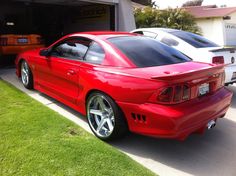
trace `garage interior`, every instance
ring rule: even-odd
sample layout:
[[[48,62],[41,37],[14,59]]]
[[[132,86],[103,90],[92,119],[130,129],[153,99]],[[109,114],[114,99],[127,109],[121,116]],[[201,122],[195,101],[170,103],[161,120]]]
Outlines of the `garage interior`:
[[[0,8],[0,34],[40,34],[44,40],[46,45],[47,46],[61,37],[67,34],[75,32],[87,31],[110,30],[116,30],[117,26],[116,25],[115,17],[116,13],[116,4],[100,4],[96,3],[76,0],[11,0],[2,0]]]

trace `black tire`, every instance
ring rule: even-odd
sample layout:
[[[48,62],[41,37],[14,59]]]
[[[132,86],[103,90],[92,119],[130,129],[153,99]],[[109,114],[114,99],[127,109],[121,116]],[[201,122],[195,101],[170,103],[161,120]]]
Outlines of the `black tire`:
[[[128,127],[123,113],[119,107],[112,98],[105,94],[100,92],[95,92],[91,94],[90,95],[87,99],[86,107],[87,111],[87,118],[90,128],[95,135],[95,136],[104,141],[110,141],[115,139],[120,138],[126,135],[128,131]],[[100,97],[104,98],[104,103],[107,108],[110,110],[112,109],[114,115],[112,116],[114,120],[115,121],[112,121],[114,125],[114,127],[111,133],[112,134],[102,136],[99,132],[97,132],[95,128],[96,124],[98,126],[97,122],[94,122],[97,120],[92,120],[97,116],[99,117],[99,115],[97,115],[91,114],[90,111],[92,106],[95,106],[94,102],[96,97]],[[104,124],[103,128],[106,128],[106,126],[104,125],[107,125],[107,128],[109,127],[108,122],[107,124]],[[109,119],[109,118],[110,117],[106,118]],[[101,119],[100,123],[102,121]],[[112,107],[110,108],[107,107]]]
[[[20,64],[21,78],[22,84],[23,84],[25,88],[29,89],[33,89],[33,75],[31,70],[28,64],[25,60],[22,60]],[[27,80],[26,79],[25,81],[26,77],[28,77]],[[24,68],[24,72],[23,70]]]

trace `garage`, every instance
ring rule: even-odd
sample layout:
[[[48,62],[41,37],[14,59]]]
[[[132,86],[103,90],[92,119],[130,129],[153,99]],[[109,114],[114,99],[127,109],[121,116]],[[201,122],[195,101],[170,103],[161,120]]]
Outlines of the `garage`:
[[[29,0],[17,0],[5,1],[1,2],[0,11],[0,34],[38,34],[42,36],[45,41],[46,45],[69,33],[84,31],[103,30],[115,30],[118,28],[116,20],[116,10],[117,6],[116,3],[95,3],[83,1],[69,0],[50,0],[52,1],[42,0],[35,1]]]
[[[5,65],[10,61],[12,66],[12,64],[15,58],[15,55],[19,53],[34,47],[29,41],[32,33],[33,39],[38,46],[36,47],[47,46],[63,36],[70,33],[86,31],[116,30],[123,31],[130,31],[135,29],[135,22],[133,13],[131,0],[49,0],[2,0],[0,8],[0,68]]]

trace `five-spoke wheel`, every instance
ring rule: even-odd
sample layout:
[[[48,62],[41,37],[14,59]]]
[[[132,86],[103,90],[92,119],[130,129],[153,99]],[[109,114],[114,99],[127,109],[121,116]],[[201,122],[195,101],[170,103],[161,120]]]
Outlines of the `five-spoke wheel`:
[[[96,92],[89,96],[87,103],[87,116],[90,127],[94,134],[98,137],[103,140],[108,140],[119,137],[124,134],[127,130],[127,126],[125,121],[123,117],[123,114],[114,101],[108,96],[102,93]]]
[[[32,73],[29,66],[25,60],[24,59],[21,63],[21,80],[24,86],[28,89],[32,89],[33,87],[33,78]]]

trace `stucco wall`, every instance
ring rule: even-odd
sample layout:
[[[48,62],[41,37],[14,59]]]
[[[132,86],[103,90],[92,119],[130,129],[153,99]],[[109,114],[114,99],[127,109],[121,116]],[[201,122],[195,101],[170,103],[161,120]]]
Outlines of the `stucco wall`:
[[[231,14],[230,15],[231,19],[227,20],[224,20],[225,40],[225,45],[228,46],[236,46],[236,12]]]
[[[202,30],[202,32],[203,36],[211,40],[220,45],[225,46],[236,46],[236,12],[231,14],[230,15],[231,19],[222,20],[224,19],[222,18],[213,18],[197,19],[197,24]]]
[[[203,36],[216,43],[220,45],[224,45],[225,44],[224,37],[224,23],[222,19],[223,18],[211,18],[209,19],[197,19],[197,25],[201,28]]]

